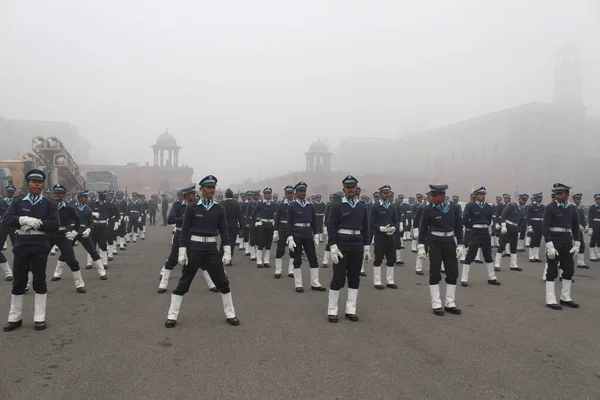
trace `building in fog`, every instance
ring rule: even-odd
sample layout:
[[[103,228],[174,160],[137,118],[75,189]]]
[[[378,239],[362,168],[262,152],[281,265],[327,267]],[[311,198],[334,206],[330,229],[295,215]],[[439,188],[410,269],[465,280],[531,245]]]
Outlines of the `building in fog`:
[[[309,192],[330,193],[341,189],[341,178],[350,173],[358,178],[364,193],[369,195],[383,184],[390,184],[396,193],[407,196],[427,192],[429,183],[447,183],[450,187],[449,193],[466,198],[474,187],[485,185],[491,197],[502,193],[533,192],[543,191],[549,199],[551,184],[558,181],[573,186],[576,191],[584,193],[586,203],[590,203],[594,194],[600,192],[600,176],[596,173],[600,168],[597,142],[600,135],[600,118],[587,116],[582,94],[582,81],[579,70],[579,54],[573,46],[565,46],[559,51],[555,70],[554,99],[551,103],[535,102],[525,104],[400,138],[388,139],[368,137],[353,137],[342,140],[335,153],[335,172],[318,172],[311,168],[307,157],[307,170],[253,183],[253,187],[239,187],[240,190],[257,189],[270,186],[280,193],[285,185],[303,180],[309,184]]]
[[[177,143],[176,138],[166,131],[157,138],[156,143],[152,146],[154,154],[154,161],[153,165],[146,164],[141,166],[131,162],[126,165],[100,165],[84,164],[79,166],[84,175],[88,172],[95,171],[113,171],[117,176],[119,189],[130,194],[134,191],[147,194],[170,192],[192,185],[193,169],[187,165],[179,166],[179,152],[181,148]]]
[[[51,121],[13,120],[0,116],[0,160],[15,160],[20,159],[22,155],[31,151],[32,141],[36,137],[56,137],[63,143],[77,163],[90,162],[88,157],[91,144],[79,134],[77,127],[67,122]]]

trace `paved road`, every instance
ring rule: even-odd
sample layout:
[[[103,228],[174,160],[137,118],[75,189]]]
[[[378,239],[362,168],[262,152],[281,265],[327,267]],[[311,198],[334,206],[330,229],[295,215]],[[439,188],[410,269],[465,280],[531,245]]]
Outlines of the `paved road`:
[[[273,270],[258,269],[237,250],[234,257],[235,266],[228,268],[236,310],[242,325],[233,328],[225,322],[219,294],[209,292],[200,275],[185,299],[176,329],[164,328],[170,294],[157,295],[158,273],[170,244],[170,228],[150,226],[147,240],[129,246],[109,267],[109,281],[101,281],[93,270],[84,270],[88,293],[76,294],[68,272],[60,282],[49,282],[47,331],[33,331],[32,295],[26,295],[24,326],[12,333],[0,333],[0,399],[9,399],[351,399],[600,399],[600,280],[600,263],[594,263],[592,270],[578,270],[572,296],[583,305],[579,310],[552,311],[545,307],[540,264],[528,264],[523,253],[519,256],[524,272],[499,272],[502,287],[487,286],[484,267],[472,266],[470,288],[458,288],[457,301],[464,315],[435,317],[430,310],[426,277],[416,276],[411,266],[397,267],[398,290],[376,291],[372,284],[372,273],[363,281],[358,302],[360,321],[331,324],[326,321],[327,293],[309,291],[295,294],[292,278],[272,279]],[[0,318],[6,322],[10,298],[10,282],[0,282]],[[322,283],[329,283],[331,268],[321,269]],[[176,268],[169,289],[173,289],[182,269]],[[407,265],[414,265],[414,254],[406,253]],[[51,256],[48,271],[53,270],[56,258]],[[81,246],[77,248],[80,260],[85,260]]]

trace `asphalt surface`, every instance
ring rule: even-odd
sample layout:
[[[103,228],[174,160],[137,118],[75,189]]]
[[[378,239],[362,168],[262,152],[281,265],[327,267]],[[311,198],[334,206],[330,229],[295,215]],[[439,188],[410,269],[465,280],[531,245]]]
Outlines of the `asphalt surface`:
[[[0,333],[0,399],[360,399],[600,399],[600,263],[591,263],[591,270],[577,270],[572,296],[583,308],[553,311],[544,306],[543,264],[529,264],[524,253],[518,255],[523,272],[508,272],[509,258],[503,258],[503,272],[496,273],[503,286],[489,287],[483,264],[472,264],[469,288],[457,287],[457,305],[463,309],[463,315],[438,317],[431,313],[426,277],[414,274],[414,254],[404,249],[405,266],[397,266],[396,279],[400,289],[379,291],[373,287],[371,266],[367,267],[368,276],[362,280],[358,300],[359,323],[341,319],[336,325],[326,322],[327,293],[308,290],[297,295],[291,278],[273,279],[273,269],[259,269],[237,249],[234,254],[234,266],[227,268],[240,327],[226,324],[219,294],[208,291],[204,279],[199,274],[184,299],[176,329],[164,328],[171,293],[157,294],[158,274],[169,249],[171,230],[167,227],[149,227],[147,239],[131,245],[108,266],[109,281],[101,281],[94,270],[82,270],[88,293],[76,294],[70,272],[65,270],[62,281],[49,283],[46,331],[33,330],[33,294],[26,295],[23,327],[11,333]],[[0,281],[0,318],[6,321],[9,309],[11,283]],[[182,270],[178,265],[172,274],[169,291],[175,287]],[[328,285],[332,269],[320,269],[322,285]],[[48,278],[54,270],[57,256],[49,257]],[[340,298],[340,317],[344,313],[345,289]],[[80,261],[86,262],[81,245],[76,248]],[[309,287],[308,268],[304,267],[305,290]]]

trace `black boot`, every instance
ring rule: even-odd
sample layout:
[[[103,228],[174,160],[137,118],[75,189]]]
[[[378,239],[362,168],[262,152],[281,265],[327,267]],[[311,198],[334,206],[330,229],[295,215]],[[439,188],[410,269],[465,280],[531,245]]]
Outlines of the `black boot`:
[[[20,320],[16,322],[8,322],[7,325],[4,326],[3,331],[6,332],[14,331],[16,329],[22,326],[22,320]]]

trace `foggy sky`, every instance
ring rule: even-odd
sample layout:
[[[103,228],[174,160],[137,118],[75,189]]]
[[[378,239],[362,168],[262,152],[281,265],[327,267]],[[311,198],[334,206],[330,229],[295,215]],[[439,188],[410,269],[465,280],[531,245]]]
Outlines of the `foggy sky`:
[[[194,166],[196,179],[212,172],[224,183],[257,176],[260,167],[262,178],[303,168],[306,148],[319,137],[334,148],[346,136],[396,137],[410,126],[434,127],[531,101],[552,101],[554,57],[558,47],[569,41],[581,50],[585,100],[589,115],[600,116],[600,2],[592,0],[430,1],[375,1],[349,0],[161,1],[0,0],[0,114],[7,118],[68,121],[76,125],[102,156],[116,163],[153,161],[150,146],[167,127],[183,147],[179,161]]]

